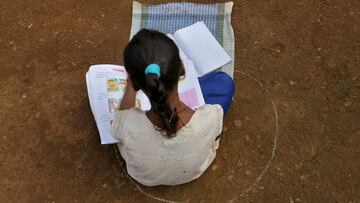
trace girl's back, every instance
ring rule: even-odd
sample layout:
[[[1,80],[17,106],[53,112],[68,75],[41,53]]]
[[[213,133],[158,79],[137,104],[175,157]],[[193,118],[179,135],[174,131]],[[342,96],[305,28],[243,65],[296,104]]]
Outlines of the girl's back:
[[[114,119],[113,134],[121,143],[118,145],[122,156],[126,162],[128,173],[139,182],[147,186],[160,185],[175,185],[185,183],[195,179],[201,175],[208,167],[215,157],[217,148],[219,143],[214,139],[220,134],[222,129],[223,111],[219,105],[206,105],[197,109],[190,120],[185,126],[178,130],[176,136],[170,139],[162,136],[160,131],[158,131],[147,117],[143,111],[135,108],[128,110],[117,112]]]

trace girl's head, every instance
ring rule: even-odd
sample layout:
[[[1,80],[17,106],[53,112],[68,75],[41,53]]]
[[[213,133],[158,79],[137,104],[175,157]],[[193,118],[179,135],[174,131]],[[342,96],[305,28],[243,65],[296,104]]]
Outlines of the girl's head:
[[[153,110],[159,117],[162,123],[162,129],[169,138],[176,133],[177,125],[179,119],[176,113],[176,109],[171,108],[168,102],[169,94],[174,91],[177,91],[177,85],[180,77],[184,72],[180,58],[178,48],[174,42],[164,34],[157,31],[142,29],[134,36],[124,50],[124,60],[125,68],[128,73],[130,78],[133,83],[135,90],[142,89],[149,99]],[[160,78],[157,74],[149,73],[145,74],[145,69],[151,64],[157,64],[160,68]]]

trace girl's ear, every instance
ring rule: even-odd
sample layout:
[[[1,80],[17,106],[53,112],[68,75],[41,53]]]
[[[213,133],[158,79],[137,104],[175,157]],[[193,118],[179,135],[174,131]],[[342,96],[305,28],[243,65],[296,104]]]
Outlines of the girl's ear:
[[[181,63],[180,71],[180,75],[181,77],[185,76],[185,70],[184,65],[185,64]]]

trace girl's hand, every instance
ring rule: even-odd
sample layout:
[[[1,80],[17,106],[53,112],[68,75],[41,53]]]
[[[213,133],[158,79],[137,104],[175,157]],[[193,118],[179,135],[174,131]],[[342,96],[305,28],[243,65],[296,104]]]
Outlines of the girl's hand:
[[[127,81],[126,89],[124,95],[124,96],[120,105],[120,110],[125,110],[130,109],[134,107],[135,107],[136,95],[136,90],[134,89],[133,84],[129,77],[125,80]]]

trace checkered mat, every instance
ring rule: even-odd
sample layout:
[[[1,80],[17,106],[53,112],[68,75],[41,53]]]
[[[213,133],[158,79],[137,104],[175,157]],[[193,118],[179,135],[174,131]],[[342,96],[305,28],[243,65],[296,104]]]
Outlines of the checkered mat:
[[[154,29],[166,33],[172,34],[179,29],[193,24],[199,21],[203,21],[207,26],[211,32],[223,47],[232,59],[232,61],[219,69],[227,73],[232,77],[234,72],[234,60],[235,62],[234,53],[235,48],[234,33],[231,24],[231,15],[233,4],[233,2],[210,4],[202,4],[182,2],[153,5],[147,5],[134,1],[133,6],[132,22],[130,38],[142,28]]]

